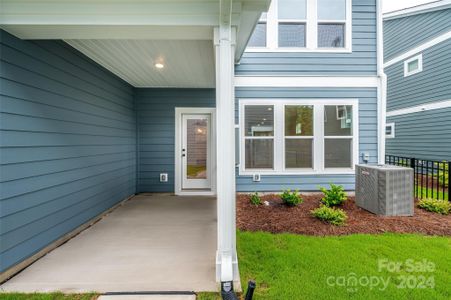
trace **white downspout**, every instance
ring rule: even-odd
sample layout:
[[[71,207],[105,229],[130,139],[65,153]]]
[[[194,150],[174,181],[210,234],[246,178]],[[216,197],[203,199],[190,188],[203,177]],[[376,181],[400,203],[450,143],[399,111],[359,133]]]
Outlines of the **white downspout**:
[[[378,164],[385,164],[385,149],[386,139],[385,134],[386,120],[386,116],[387,78],[384,72],[383,39],[383,21],[382,4],[382,0],[376,0],[377,18],[377,75],[379,79],[378,92],[377,90],[378,104]]]

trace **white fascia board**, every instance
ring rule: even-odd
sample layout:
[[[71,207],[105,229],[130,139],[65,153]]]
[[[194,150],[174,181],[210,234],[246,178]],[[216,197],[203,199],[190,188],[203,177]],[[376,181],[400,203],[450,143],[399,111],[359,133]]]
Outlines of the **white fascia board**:
[[[451,108],[451,99],[449,100],[439,101],[410,107],[391,111],[387,113],[387,117],[392,117],[397,116],[414,113],[432,110],[447,108]]]
[[[379,87],[380,82],[380,78],[376,76],[360,77],[330,77],[322,76],[324,77],[314,76],[310,77],[304,76],[300,76],[296,77],[292,76],[288,77],[281,76],[275,77],[253,76],[235,76],[235,87]]]
[[[156,40],[213,40],[213,31],[211,26],[172,26],[132,25],[65,25],[61,26],[57,25],[2,25],[1,28],[14,35],[22,39],[58,39],[65,40],[88,39],[100,40],[101,39],[120,39],[147,40],[151,39]]]
[[[451,30],[447,32],[416,47],[400,55],[395,57],[388,61],[384,64],[384,68],[386,68],[390,66],[406,59],[416,54],[436,45],[447,40],[451,38]]]
[[[451,7],[451,0],[440,0],[442,1],[437,1],[404,9],[391,12],[384,14],[384,20],[390,20],[414,15],[418,14],[431,12],[433,11],[446,9],[450,7]]]

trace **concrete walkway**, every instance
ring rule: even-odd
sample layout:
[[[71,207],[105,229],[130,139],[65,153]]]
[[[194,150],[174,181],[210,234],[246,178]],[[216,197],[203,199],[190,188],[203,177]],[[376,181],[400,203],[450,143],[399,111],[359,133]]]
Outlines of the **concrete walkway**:
[[[142,194],[133,198],[94,225],[63,245],[51,252],[5,283],[0,286],[0,290],[7,291],[32,292],[36,291],[43,292],[55,291],[70,292],[126,292],[149,291],[216,291],[215,274],[216,228],[216,198],[193,196],[185,197],[157,194]]]

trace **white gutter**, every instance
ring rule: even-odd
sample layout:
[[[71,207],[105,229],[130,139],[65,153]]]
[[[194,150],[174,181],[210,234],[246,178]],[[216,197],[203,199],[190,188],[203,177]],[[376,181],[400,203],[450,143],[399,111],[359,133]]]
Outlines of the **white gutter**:
[[[386,98],[387,78],[384,72],[384,59],[383,55],[384,51],[383,44],[383,23],[382,4],[382,0],[376,0],[377,18],[377,74],[380,79],[377,95],[378,99],[378,163],[381,164],[385,163],[385,145],[386,139],[385,135],[386,119],[386,104],[387,100]]]

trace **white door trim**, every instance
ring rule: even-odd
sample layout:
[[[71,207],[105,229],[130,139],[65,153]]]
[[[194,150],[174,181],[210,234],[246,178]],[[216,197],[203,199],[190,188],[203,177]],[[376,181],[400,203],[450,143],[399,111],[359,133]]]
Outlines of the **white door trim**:
[[[216,143],[215,112],[215,108],[214,108],[175,107],[175,135],[174,140],[175,149],[174,154],[175,159],[174,180],[175,184],[174,189],[176,195],[216,195]],[[211,145],[210,143],[211,151],[211,190],[205,191],[200,190],[198,191],[187,191],[182,189],[182,163],[181,159],[182,135],[181,129],[182,125],[182,114],[210,114],[211,124]]]

